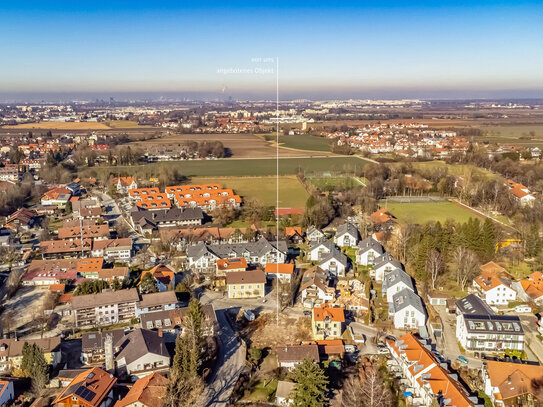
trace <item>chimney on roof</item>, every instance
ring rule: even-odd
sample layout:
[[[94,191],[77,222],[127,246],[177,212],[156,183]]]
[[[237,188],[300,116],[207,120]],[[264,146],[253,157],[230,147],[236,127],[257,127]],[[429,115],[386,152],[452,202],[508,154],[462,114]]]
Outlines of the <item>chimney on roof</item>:
[[[113,343],[113,339],[112,335],[106,333],[106,337],[104,342],[105,362],[105,370],[111,373],[113,371],[114,367],[114,360]]]

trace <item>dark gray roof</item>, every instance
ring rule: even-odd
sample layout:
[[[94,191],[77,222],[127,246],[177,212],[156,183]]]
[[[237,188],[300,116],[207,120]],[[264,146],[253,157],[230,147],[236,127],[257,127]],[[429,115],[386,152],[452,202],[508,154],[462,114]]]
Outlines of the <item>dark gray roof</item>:
[[[336,232],[336,237],[338,237],[345,234],[348,234],[358,239],[359,235],[358,229],[352,224],[350,223],[345,223],[338,226]]]
[[[420,297],[411,290],[406,288],[405,288],[394,295],[391,305],[394,312],[395,313],[411,305],[416,309],[425,314],[425,311]]]
[[[385,294],[387,289],[396,285],[403,282],[407,287],[414,291],[414,288],[411,277],[401,269],[394,269],[385,275],[383,280],[382,289]]]
[[[169,208],[171,209],[151,210],[137,210],[130,213],[134,224],[139,223],[142,218],[146,219],[151,223],[156,224],[166,222],[184,221],[195,220],[203,220],[203,211],[199,208]]]
[[[187,256],[193,258],[201,258],[207,251],[219,258],[248,257],[260,257],[276,250],[285,254],[288,250],[286,241],[279,241],[278,248],[276,241],[269,241],[262,236],[258,241],[245,243],[235,243],[231,244],[227,243],[209,244],[202,242],[187,248]]]
[[[359,250],[359,254],[362,254],[372,249],[380,255],[384,254],[384,249],[382,245],[376,240],[371,237],[369,237],[359,242],[358,246]]]
[[[521,322],[518,316],[508,315],[468,315],[464,314],[463,316],[465,323],[468,332],[482,334],[501,334],[505,333],[510,334],[520,335],[524,334]]]
[[[318,247],[322,245],[328,250],[330,251],[335,250],[337,250],[337,248],[333,242],[329,240],[325,239],[319,241],[317,241],[311,244],[309,248],[310,252],[311,251]]]
[[[87,332],[83,333],[82,338],[82,351],[99,349],[103,349],[105,340],[107,335],[111,335],[113,344],[117,343],[124,335],[124,329],[117,329],[115,330],[105,331],[101,332],[95,331]]]
[[[170,310],[166,310],[149,313],[145,313],[140,315],[142,327],[149,329],[148,326],[148,322],[152,322],[152,326],[156,328],[156,322],[160,321],[162,328],[169,328],[179,326],[183,326],[185,317],[188,313],[188,307],[183,307]],[[202,312],[204,315],[204,319],[203,324],[204,328],[210,328],[217,323],[216,314],[212,304],[202,305]],[[168,319],[171,324],[165,324]]]
[[[324,254],[323,255],[319,260],[320,264],[324,263],[332,259],[334,259],[344,266],[347,266],[348,262],[348,257],[339,250],[334,247],[332,251],[330,253]]]
[[[384,253],[376,259],[374,265],[374,269],[377,269],[382,266],[388,263],[389,263],[396,268],[400,269],[404,269],[402,263],[395,259],[394,257],[387,253]]]
[[[120,349],[116,356],[116,361],[124,358],[127,364],[132,363],[132,362],[149,353],[168,357],[170,356],[162,337],[157,332],[141,328],[133,331],[120,339],[115,345],[115,347]]]
[[[459,314],[476,315],[493,315],[494,311],[480,298],[474,294],[470,294],[456,302],[457,311]]]

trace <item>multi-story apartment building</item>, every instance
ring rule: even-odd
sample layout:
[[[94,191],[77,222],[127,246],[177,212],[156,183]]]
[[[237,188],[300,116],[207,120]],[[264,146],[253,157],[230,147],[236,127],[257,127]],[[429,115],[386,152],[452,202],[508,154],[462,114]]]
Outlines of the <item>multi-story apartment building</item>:
[[[431,345],[421,342],[413,334],[409,333],[400,337],[395,341],[387,339],[387,345],[392,357],[388,364],[390,368],[398,372],[405,381],[408,391],[412,393],[410,403],[415,406],[431,406],[435,401],[437,406],[445,406],[482,407],[478,402],[478,398],[469,394],[467,390],[459,381],[457,375],[449,371],[446,364],[440,363],[433,354]]]
[[[75,323],[77,327],[89,327],[105,325],[109,325],[122,322],[127,322],[136,317],[137,304],[140,299],[136,288],[126,290],[110,291],[93,294],[77,296],[72,297],[71,302]]]
[[[463,348],[469,351],[476,351],[501,353],[507,349],[520,351],[524,351],[524,331],[520,320],[518,316],[508,315],[496,315],[489,306],[478,297],[472,294],[458,301],[457,302],[456,335],[459,342]]]

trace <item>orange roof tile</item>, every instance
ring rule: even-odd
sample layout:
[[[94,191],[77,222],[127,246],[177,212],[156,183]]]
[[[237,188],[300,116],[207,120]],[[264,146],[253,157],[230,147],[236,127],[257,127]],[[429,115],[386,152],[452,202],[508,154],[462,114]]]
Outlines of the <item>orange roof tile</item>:
[[[275,273],[284,274],[293,274],[294,270],[294,264],[276,263],[267,263],[265,268],[265,272],[269,274],[277,274]]]
[[[313,317],[314,321],[324,321],[328,317],[331,321],[336,322],[345,322],[345,317],[343,308],[334,308],[326,306],[322,306],[313,308]]]

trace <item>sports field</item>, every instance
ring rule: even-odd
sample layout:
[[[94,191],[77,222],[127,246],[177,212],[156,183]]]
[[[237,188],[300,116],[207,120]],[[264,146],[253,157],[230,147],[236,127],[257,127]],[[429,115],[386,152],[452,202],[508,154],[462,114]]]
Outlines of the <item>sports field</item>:
[[[479,217],[478,215],[452,202],[428,202],[406,203],[388,202],[380,201],[381,208],[386,208],[391,214],[395,216],[400,223],[404,223],[425,224],[429,222],[434,222],[438,221],[442,223],[450,219],[460,223],[467,222],[469,218]]]
[[[211,183],[220,183],[223,187],[232,189],[246,201],[251,200],[257,200],[261,205],[270,206],[276,206],[276,178],[272,176],[267,176],[263,177],[193,177],[189,182],[198,184]],[[293,176],[281,176],[279,179],[279,207],[283,207],[296,208],[305,207],[306,201],[309,195],[297,178]]]
[[[135,175],[147,178],[156,176],[163,167],[175,168],[183,175],[191,177],[199,176],[203,177],[216,176],[267,176],[276,174],[276,159],[224,159],[222,160],[194,160],[162,162],[131,166],[98,166],[89,168],[85,167],[80,169],[80,176],[88,176],[93,173],[99,174],[104,172],[117,175]],[[279,160],[279,175],[291,175],[296,174],[298,168],[310,172],[320,172],[327,171],[351,173],[357,168],[364,166],[368,162],[355,157],[314,157],[310,158],[283,158]]]
[[[327,191],[332,190],[339,187],[339,188],[350,189],[363,186],[362,182],[358,182],[352,177],[310,177],[312,178],[307,178],[307,182],[311,184],[321,191]]]

